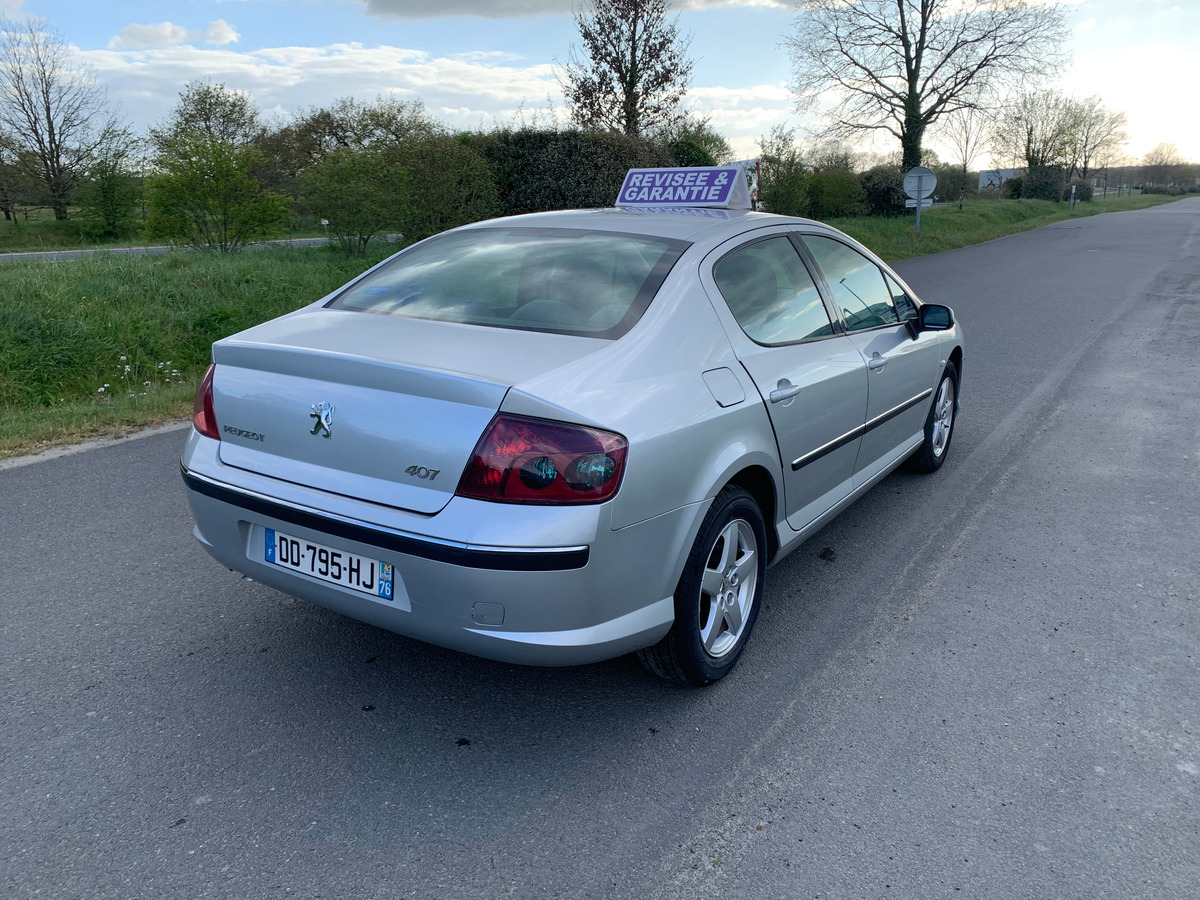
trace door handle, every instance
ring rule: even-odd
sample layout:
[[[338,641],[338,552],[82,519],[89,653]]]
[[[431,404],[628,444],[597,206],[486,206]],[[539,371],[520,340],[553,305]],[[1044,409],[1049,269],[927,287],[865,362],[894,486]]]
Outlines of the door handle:
[[[788,379],[784,378],[779,380],[776,389],[771,391],[769,395],[770,402],[775,403],[785,403],[789,401],[801,392],[804,386],[792,384]]]
[[[887,358],[882,356],[878,352],[874,352],[868,362],[869,369],[876,371],[881,371],[887,363]]]

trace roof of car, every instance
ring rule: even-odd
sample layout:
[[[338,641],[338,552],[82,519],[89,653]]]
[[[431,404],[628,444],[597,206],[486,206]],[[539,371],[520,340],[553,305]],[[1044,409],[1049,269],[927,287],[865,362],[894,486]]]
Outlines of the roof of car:
[[[703,236],[716,235],[735,235],[749,229],[777,224],[820,225],[809,220],[745,210],[704,209],[680,207],[647,210],[615,208],[572,210],[535,213],[482,221],[465,227],[498,227],[564,228],[615,232],[667,238],[693,242]]]

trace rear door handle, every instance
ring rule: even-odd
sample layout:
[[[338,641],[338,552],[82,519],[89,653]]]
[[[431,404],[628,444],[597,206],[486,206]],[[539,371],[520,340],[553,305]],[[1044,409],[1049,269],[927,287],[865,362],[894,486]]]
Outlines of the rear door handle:
[[[875,371],[879,371],[883,369],[887,362],[887,358],[882,356],[876,351],[868,361],[868,368]]]
[[[789,401],[801,392],[804,386],[792,384],[788,379],[784,378],[779,380],[776,389],[770,392],[769,397],[770,402],[775,403],[785,403]]]

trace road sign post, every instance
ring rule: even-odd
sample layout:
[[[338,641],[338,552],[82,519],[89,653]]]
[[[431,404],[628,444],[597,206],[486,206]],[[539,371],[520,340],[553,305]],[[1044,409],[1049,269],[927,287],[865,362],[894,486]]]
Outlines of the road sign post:
[[[904,177],[904,189],[910,201],[906,202],[906,206],[916,206],[916,235],[920,234],[920,216],[922,207],[932,206],[932,201],[925,200],[933,191],[937,183],[937,176],[930,168],[919,166],[909,170]]]

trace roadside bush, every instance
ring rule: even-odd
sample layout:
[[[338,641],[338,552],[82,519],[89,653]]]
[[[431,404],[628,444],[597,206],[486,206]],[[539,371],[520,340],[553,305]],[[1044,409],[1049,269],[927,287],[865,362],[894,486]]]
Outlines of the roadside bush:
[[[806,202],[806,215],[811,218],[824,219],[839,217],[853,217],[866,213],[865,192],[858,178],[853,172],[839,169],[814,172],[808,176],[804,185],[804,194]]]
[[[1043,199],[1057,202],[1061,200],[1066,182],[1065,173],[1062,167],[1056,166],[1032,166],[1025,178],[1021,196],[1026,199]]]
[[[1025,179],[1023,175],[1005,180],[1001,186],[1000,195],[1002,199],[1021,199],[1024,193]]]
[[[950,165],[940,165],[935,170],[937,182],[935,193],[940,198],[940,202],[957,202],[960,198],[965,196],[969,178],[965,176],[960,166]]]
[[[465,140],[487,160],[497,192],[501,215],[576,208],[612,207],[628,168],[673,166],[675,161],[666,147],[651,141],[617,133],[523,128],[468,135]]]
[[[343,147],[334,151],[305,171],[301,179],[301,199],[313,211],[327,219],[336,244],[348,255],[364,255],[369,241],[389,230],[402,230],[408,207],[408,172],[377,150]]]
[[[408,172],[408,200],[401,218],[401,229],[407,242],[414,242],[445,230],[499,215],[500,207],[497,191],[487,160],[473,147],[450,136],[436,135],[412,139],[401,143],[395,152],[393,161]]]
[[[229,142],[213,138],[181,139],[174,145],[172,154],[159,160],[163,171],[150,180],[148,186],[149,213],[147,227],[148,236],[176,240],[194,247],[232,252],[252,241],[275,234],[288,214],[288,200],[282,195],[262,189],[252,173],[261,156],[254,147],[238,147]]]
[[[1071,192],[1071,188],[1075,187],[1075,198],[1077,202],[1092,202],[1094,195],[1094,190],[1091,181],[1077,178],[1072,180],[1065,191],[1064,198],[1069,200]]]
[[[899,168],[888,165],[880,165],[867,170],[858,176],[864,192],[864,201],[870,214],[881,216],[896,216],[906,213],[905,201],[907,197],[903,188],[903,174]]]

